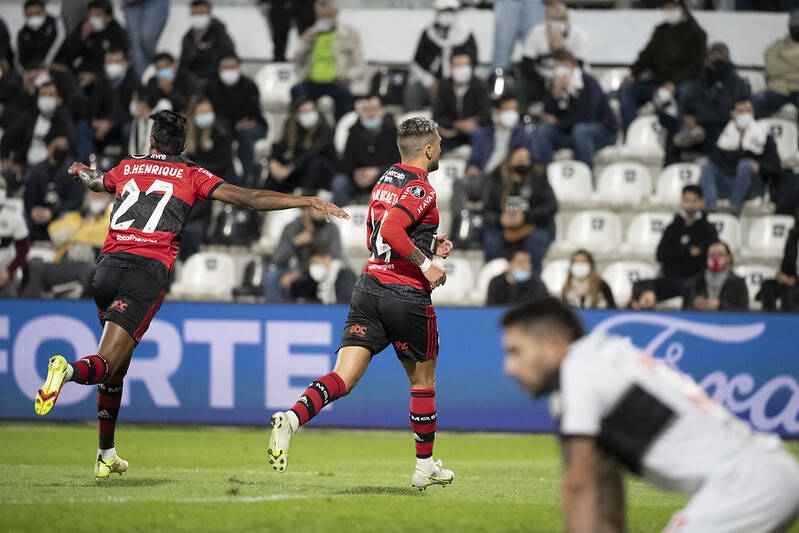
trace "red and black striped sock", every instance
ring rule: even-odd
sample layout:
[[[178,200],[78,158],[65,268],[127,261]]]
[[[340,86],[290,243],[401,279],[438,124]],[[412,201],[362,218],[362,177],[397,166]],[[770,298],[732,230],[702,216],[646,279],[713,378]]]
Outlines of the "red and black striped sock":
[[[310,385],[291,409],[296,415],[299,420],[300,425],[303,425],[311,419],[327,405],[344,395],[346,391],[346,384],[334,371],[319,378]]]
[[[97,402],[98,412],[99,448],[105,450],[114,448],[114,437],[115,427],[121,403],[123,384],[121,380],[117,383],[99,383],[98,388]]]
[[[435,402],[435,388],[430,388],[426,389],[411,389],[410,410],[410,417],[411,425],[414,435],[416,450],[416,457],[422,459],[432,457],[437,420],[437,416]]]
[[[89,355],[71,364],[73,371],[71,380],[80,384],[96,384],[101,382],[107,377],[110,367],[106,359],[99,355]]]

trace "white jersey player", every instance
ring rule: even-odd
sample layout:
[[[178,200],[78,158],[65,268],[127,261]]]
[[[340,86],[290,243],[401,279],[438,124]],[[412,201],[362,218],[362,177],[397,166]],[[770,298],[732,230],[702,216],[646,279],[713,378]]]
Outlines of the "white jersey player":
[[[503,319],[506,372],[534,396],[550,393],[553,413],[559,420],[564,460],[562,498],[568,532],[619,531],[624,530],[624,496],[618,463],[663,489],[681,492],[691,496],[690,503],[673,517],[664,531],[671,533],[764,533],[787,531],[799,514],[799,465],[776,436],[752,432],[748,425],[711,400],[692,379],[642,352],[624,337],[601,335],[583,336],[582,324],[572,310],[558,300],[550,299],[510,311]]]

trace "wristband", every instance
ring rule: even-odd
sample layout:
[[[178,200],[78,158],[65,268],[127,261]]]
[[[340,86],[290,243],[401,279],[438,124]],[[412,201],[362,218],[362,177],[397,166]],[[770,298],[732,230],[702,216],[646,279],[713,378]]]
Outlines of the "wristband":
[[[90,167],[84,164],[82,165],[80,165],[76,170],[76,174],[83,170],[84,169],[90,169]]]
[[[425,261],[421,264],[419,268],[420,268],[422,272],[426,272],[432,265],[433,264],[431,260],[430,259],[425,257]]]

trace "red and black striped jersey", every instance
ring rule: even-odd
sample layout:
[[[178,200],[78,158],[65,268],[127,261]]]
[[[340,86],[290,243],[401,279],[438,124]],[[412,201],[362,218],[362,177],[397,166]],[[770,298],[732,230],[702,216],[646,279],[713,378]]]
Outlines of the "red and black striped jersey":
[[[193,204],[197,201],[209,198],[223,180],[184,157],[156,153],[146,156],[131,156],[105,174],[104,183],[106,189],[116,195],[111,217],[108,236],[101,251],[101,256],[131,257],[127,254],[160,262],[171,272],[177,255],[181,236]]]
[[[431,291],[431,287],[419,267],[405,260],[385,242],[381,234],[382,225],[393,208],[402,210],[410,219],[411,223],[406,232],[412,243],[429,258],[433,258],[433,249],[439,222],[439,214],[436,203],[436,194],[427,177],[427,172],[421,169],[396,163],[386,171],[376,183],[372,191],[367,219],[367,246],[371,254],[364,273],[372,275],[383,284],[407,285],[420,290]]]

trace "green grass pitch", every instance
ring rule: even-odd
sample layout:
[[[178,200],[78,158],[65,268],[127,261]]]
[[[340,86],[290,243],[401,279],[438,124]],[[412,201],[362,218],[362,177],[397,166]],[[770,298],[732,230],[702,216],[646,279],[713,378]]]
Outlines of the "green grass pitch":
[[[303,429],[295,439],[288,471],[281,475],[272,472],[265,459],[267,431],[253,428],[222,428],[121,425],[117,437],[118,452],[131,463],[127,473],[98,484],[92,478],[96,435],[94,424],[0,424],[0,531],[273,531],[277,532],[362,531],[562,531],[558,494],[560,456],[554,437],[514,434],[438,433],[435,455],[457,474],[453,486],[418,491],[409,487],[414,458],[410,432]],[[629,532],[659,532],[686,498],[661,492],[636,479],[627,479]],[[790,450],[799,456],[799,443],[791,443]]]

